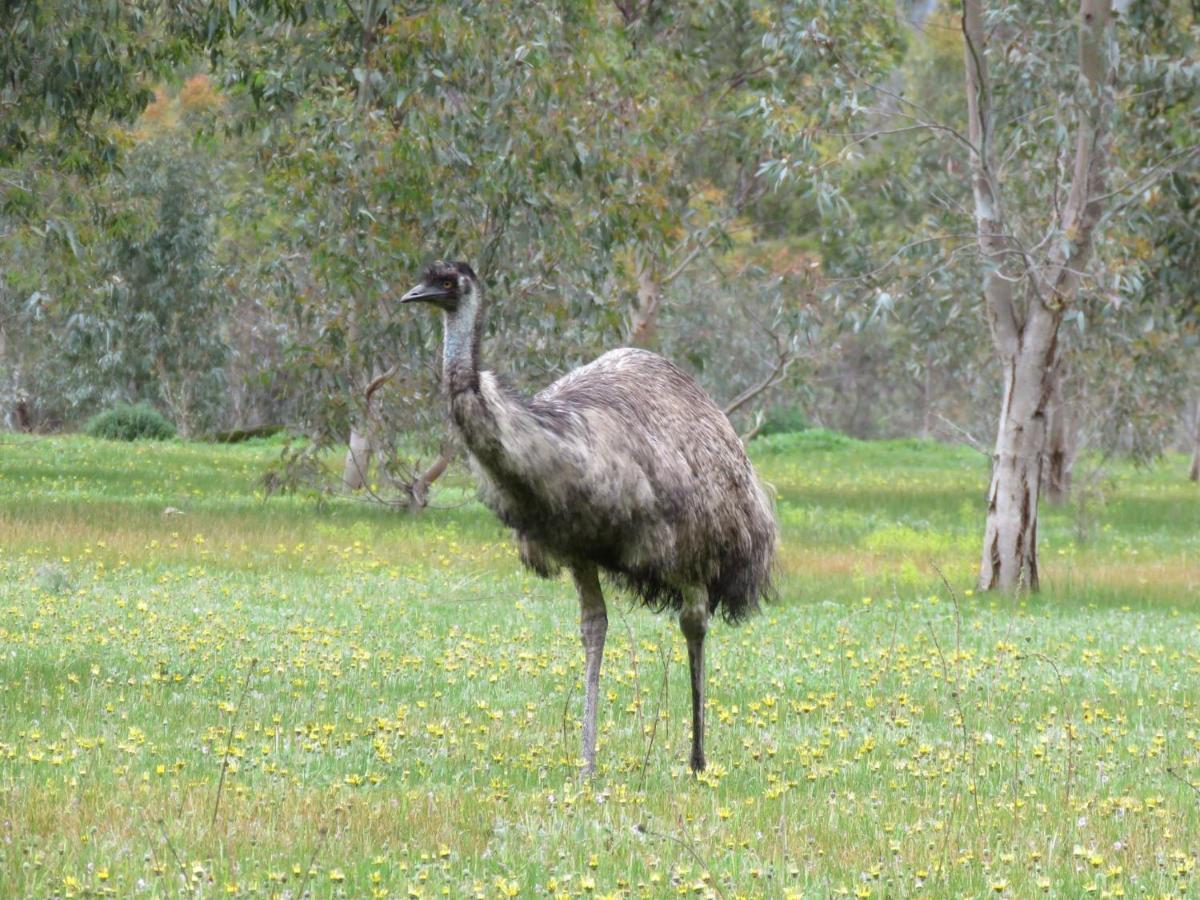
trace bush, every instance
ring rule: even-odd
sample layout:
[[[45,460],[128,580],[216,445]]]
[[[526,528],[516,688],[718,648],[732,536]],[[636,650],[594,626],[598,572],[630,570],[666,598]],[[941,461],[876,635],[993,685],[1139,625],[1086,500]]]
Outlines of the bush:
[[[176,433],[175,427],[150,405],[143,402],[135,405],[121,404],[94,416],[86,423],[84,430],[88,435],[104,439],[129,441],[146,439],[151,440],[166,440],[174,437]]]
[[[781,408],[771,412],[758,430],[760,436],[806,431],[812,428],[812,424],[800,410],[795,408]]]
[[[822,428],[811,428],[804,431],[774,434],[756,439],[753,444],[756,453],[782,455],[809,452],[831,451],[845,447],[857,442],[841,433]]]

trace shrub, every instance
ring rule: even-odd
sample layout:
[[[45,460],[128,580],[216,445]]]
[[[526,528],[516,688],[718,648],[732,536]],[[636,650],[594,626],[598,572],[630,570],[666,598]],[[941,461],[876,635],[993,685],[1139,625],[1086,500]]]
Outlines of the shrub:
[[[86,423],[84,430],[88,435],[104,439],[129,441],[145,439],[154,440],[163,440],[173,438],[176,433],[175,427],[156,410],[145,402],[134,405],[122,403],[94,416]]]
[[[756,453],[777,455],[810,452],[831,451],[853,444],[854,440],[840,433],[822,428],[811,428],[803,431],[774,434],[756,439],[753,444]]]
[[[758,434],[765,437],[769,435],[805,431],[812,428],[812,424],[800,410],[795,408],[780,408],[770,413],[759,429]]]

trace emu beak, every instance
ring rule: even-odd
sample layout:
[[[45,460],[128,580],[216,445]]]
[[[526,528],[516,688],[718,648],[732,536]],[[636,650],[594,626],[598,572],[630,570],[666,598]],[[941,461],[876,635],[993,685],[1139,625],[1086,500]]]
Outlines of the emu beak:
[[[427,284],[423,282],[412,288],[399,299],[401,303],[428,301],[432,301],[445,298],[450,296],[450,292],[444,290]]]

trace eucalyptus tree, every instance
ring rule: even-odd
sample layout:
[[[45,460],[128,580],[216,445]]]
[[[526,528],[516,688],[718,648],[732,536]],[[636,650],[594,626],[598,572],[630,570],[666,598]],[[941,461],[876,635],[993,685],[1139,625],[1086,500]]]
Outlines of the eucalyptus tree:
[[[1172,375],[1177,391],[1171,417],[1161,430],[1191,441],[1191,479],[1200,481],[1200,139],[1195,112],[1200,106],[1200,3],[1177,1],[1158,3],[1143,2],[1131,4],[1128,13],[1137,58],[1129,77],[1136,101],[1145,113],[1138,117],[1132,134],[1124,135],[1144,174],[1137,184],[1141,190],[1135,201],[1128,201],[1125,243],[1132,250],[1127,255],[1138,263],[1131,283],[1137,308],[1142,312],[1140,332],[1144,341],[1155,341],[1174,363]]]
[[[1160,453],[1168,442],[1183,436],[1189,423],[1187,409],[1199,370],[1196,349],[1198,252],[1196,198],[1200,176],[1200,156],[1194,112],[1200,99],[1200,9],[1188,1],[1120,3],[1122,52],[1118,79],[1123,84],[1118,107],[1124,125],[1113,133],[1112,160],[1118,171],[1096,254],[1104,263],[1104,278],[1082,291],[1074,307],[1066,312],[1049,418],[1044,486],[1048,499],[1062,499],[1071,483],[1071,465],[1081,446],[1143,459]]]
[[[904,51],[904,37],[890,2],[848,3],[836,0],[754,3],[731,0],[709,4],[619,4],[631,78],[617,86],[635,102],[612,105],[634,111],[619,138],[621,183],[639,191],[628,205],[651,227],[634,229],[618,249],[616,287],[625,298],[623,339],[686,359],[746,433],[752,433],[773,393],[795,404],[798,376],[833,356],[844,313],[824,288],[816,235],[828,224],[812,171],[830,162],[828,133],[843,130],[855,107],[855,93],[848,89],[847,65],[874,71],[894,65]]]
[[[229,306],[227,294],[217,288],[215,257],[216,174],[208,156],[185,138],[166,136],[143,143],[126,156],[123,173],[111,175],[105,200],[105,232],[92,249],[94,285],[77,296],[64,323],[60,353],[68,368],[63,379],[73,387],[74,401],[84,407],[117,401],[151,401],[167,410],[183,437],[195,437],[215,427],[223,404],[226,349],[222,334]],[[69,375],[74,366],[81,377]]]
[[[990,348],[974,298],[972,260],[974,237],[964,220],[969,216],[962,198],[963,167],[956,144],[945,138],[963,105],[961,33],[949,13],[918,3],[903,60],[891,70],[876,75],[855,68],[850,71],[851,84],[862,95],[855,118],[843,134],[836,158],[816,173],[824,197],[820,248],[825,272],[845,311],[848,326],[843,337],[844,353],[828,373],[838,387],[864,385],[825,400],[824,421],[862,436],[908,435],[965,437],[978,448],[977,436],[989,424],[980,402],[994,393]]]
[[[112,254],[139,228],[129,214],[145,184],[125,176],[121,167],[144,138],[137,133],[139,118],[156,97],[154,83],[174,77],[208,41],[208,10],[200,3],[165,4],[156,0],[0,0],[0,389],[17,425],[62,424],[107,390],[105,370],[113,375],[114,345],[107,342],[79,367],[66,367],[70,341],[81,338],[80,323],[105,307],[99,297],[116,283],[108,279],[119,269],[129,274],[132,257],[117,265]],[[171,373],[178,410],[192,409],[193,379],[181,375],[190,351],[205,343],[208,329],[196,338],[178,336],[178,352],[163,353],[159,370]],[[162,207],[159,227],[171,219],[186,233],[199,221],[187,206],[197,198],[180,194],[174,213]],[[194,169],[170,176],[180,188],[198,172]],[[158,251],[178,242],[160,235]]]
[[[384,2],[273,4],[262,0],[213,25],[237,38],[222,44],[220,70],[265,134],[261,156],[283,213],[273,226],[280,304],[296,325],[295,370],[311,385],[310,431],[351,436],[343,482],[356,487],[387,431],[379,417],[394,411],[407,432],[424,431],[437,445],[435,348],[429,323],[418,317],[391,318],[391,284],[433,254],[472,259],[499,310],[492,321],[517,377],[541,382],[607,344],[652,341],[661,293],[711,249],[727,247],[731,230],[758,226],[739,218],[774,185],[762,165],[772,147],[812,138],[837,98],[836,58],[823,48],[829,32],[848,43],[865,33],[861,55],[897,53],[889,25],[860,27],[869,12],[860,5],[826,2],[695,5],[649,4],[432,4],[412,11]],[[818,25],[825,13],[833,17],[825,32]]]
[[[89,242],[99,232],[89,189],[120,157],[124,135],[120,125],[131,123],[154,97],[148,78],[166,71],[185,55],[188,40],[171,26],[178,21],[158,15],[163,4],[139,0],[117,3],[93,0],[0,0],[0,391],[0,401],[16,426],[27,427],[62,420],[70,405],[57,388],[63,373],[57,332],[73,294],[86,289]]]
[[[1055,83],[1064,41],[1024,18],[1011,4],[987,13],[981,0],[964,0],[962,22],[967,98],[967,143],[976,224],[983,265],[982,288],[996,351],[1002,368],[1003,395],[996,440],[979,581],[981,589],[1038,588],[1037,521],[1047,422],[1057,364],[1060,324],[1075,302],[1092,250],[1107,191],[1116,67],[1112,0],[1081,0],[1077,18],[1077,85],[1070,97],[1046,95],[1039,82]],[[1019,221],[1011,196],[1041,190],[1043,233],[1038,237],[1032,223]],[[1048,147],[1040,146],[1034,131],[1048,114],[1055,138]],[[1060,164],[1054,153],[1065,149],[1067,129],[1075,132],[1070,164]]]
[[[1083,4],[1070,28],[1059,7],[967,2],[960,18],[938,13],[906,62],[904,78],[872,83],[864,76],[857,83],[873,91],[872,125],[856,129],[845,152],[850,176],[833,193],[853,206],[852,191],[874,182],[884,211],[864,210],[856,219],[874,234],[871,240],[833,242],[830,260],[869,289],[871,305],[909,336],[909,356],[929,357],[932,367],[963,365],[973,381],[995,366],[1001,375],[1001,414],[995,447],[980,583],[983,587],[1037,587],[1036,519],[1039,489],[1061,487],[1070,462],[1060,438],[1070,431],[1064,411],[1081,424],[1088,409],[1108,408],[1084,424],[1108,445],[1118,442],[1113,419],[1138,422],[1137,439],[1154,435],[1154,422],[1170,404],[1171,354],[1163,352],[1161,331],[1146,339],[1134,327],[1147,320],[1130,300],[1141,276],[1121,261],[1120,236],[1140,227],[1127,213],[1128,188],[1148,185],[1164,154],[1159,147],[1136,151],[1126,132],[1112,151],[1117,57],[1110,7]],[[979,318],[964,299],[973,294],[968,278],[980,277],[995,363],[966,352]],[[958,32],[966,94],[929,88],[928,79],[946,79],[951,27]],[[1100,228],[1109,194],[1119,197],[1107,209],[1124,227],[1104,249],[1105,276],[1096,276],[1086,267],[1103,235]],[[963,215],[973,217],[978,260],[965,254]],[[958,130],[946,104],[956,101],[967,107],[968,128]],[[959,200],[964,169],[973,192],[969,213]],[[967,168],[946,151],[952,141],[966,150]],[[1121,99],[1120,112],[1137,120],[1137,102]],[[1071,374],[1069,395],[1061,389],[1064,372]],[[948,341],[952,329],[965,327],[962,337]]]
[[[268,228],[280,307],[296,327],[293,361],[309,383],[308,429],[317,435],[351,432],[344,483],[358,487],[388,431],[379,418],[389,408],[380,385],[392,376],[411,402],[398,404],[409,430],[440,431],[429,397],[437,390],[433,325],[419,317],[392,318],[393,286],[432,254],[473,259],[502,309],[496,328],[533,335],[504,343],[519,365],[550,370],[590,350],[576,345],[561,350],[545,340],[549,329],[580,318],[596,326],[597,339],[618,320],[595,291],[609,262],[607,250],[622,227],[614,204],[595,192],[607,157],[590,151],[590,130],[618,127],[592,95],[620,62],[583,8],[522,4],[432,5],[413,12],[373,2],[305,4],[300,16],[290,4],[257,4],[235,19],[217,21],[236,38],[221,45],[220,72],[246,99],[246,111],[260,130],[266,178],[283,214]],[[535,319],[544,327],[512,330],[514,323]]]
[[[111,124],[133,122],[155,96],[147,76],[164,74],[191,54],[189,16],[154,0],[0,0],[0,167],[9,167],[32,156],[63,171],[94,172],[109,167],[120,155],[120,135]]]

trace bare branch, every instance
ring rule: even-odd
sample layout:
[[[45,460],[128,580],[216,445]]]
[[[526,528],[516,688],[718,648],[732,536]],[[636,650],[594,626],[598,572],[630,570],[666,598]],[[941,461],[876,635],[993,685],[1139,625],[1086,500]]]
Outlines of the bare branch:
[[[360,32],[365,34],[367,30],[362,18],[349,0],[343,0],[343,3],[347,10],[355,21],[359,28]]]
[[[715,230],[704,240],[697,243],[674,268],[659,281],[660,288],[669,284],[682,274],[699,255],[710,247],[715,241],[718,234],[723,230],[726,223],[723,221],[719,227]]]
[[[931,112],[911,99],[878,84],[865,77],[846,60],[834,51],[832,47],[826,48],[837,61],[839,65],[855,79],[873,91],[889,98],[901,105],[910,109],[924,118],[919,118],[911,114],[893,112],[893,114],[914,122],[913,129],[924,129],[945,132],[964,145],[972,152],[976,152],[976,147],[972,140],[953,127],[942,122],[938,122]]]
[[[747,446],[761,431],[767,423],[760,410],[756,416],[755,423],[751,429],[739,436],[739,439],[743,446]]]
[[[452,441],[444,441],[437,457],[425,470],[411,480],[408,486],[410,501],[409,505],[412,510],[422,509],[428,505],[428,492],[431,485],[444,474],[457,452]]]
[[[398,362],[383,373],[375,377],[368,385],[365,390],[364,395],[368,416],[370,415],[370,410],[373,397],[377,390],[397,375],[402,367],[400,362]]]
[[[1166,177],[1178,171],[1194,158],[1200,158],[1200,144],[1192,144],[1167,155],[1155,165],[1116,188],[1094,199],[1099,203],[1133,190],[1148,186],[1161,178]],[[1167,164],[1174,160],[1179,160],[1178,164],[1168,166]]]
[[[742,407],[779,383],[786,377],[788,371],[797,358],[796,354],[787,351],[781,353],[775,365],[765,378],[745,390],[726,406],[723,411],[727,417],[731,415]]]
[[[830,284],[853,282],[868,281],[885,271],[897,262],[907,251],[923,245],[945,241],[972,239],[976,237],[976,233],[956,233],[947,235],[941,235],[917,239],[907,242],[897,249],[890,257],[877,267],[863,274],[838,278],[829,280]]]
[[[817,172],[842,163],[844,153],[876,137],[897,135],[921,131],[930,131],[936,133],[949,133],[957,139],[962,136],[956,129],[941,123],[918,120],[899,112],[893,112],[892,115],[914,121],[913,125],[889,129],[880,129],[863,132],[852,132],[832,135],[840,137],[852,137],[853,139],[829,159],[812,168],[810,171]],[[968,149],[974,149],[967,141]]]
[[[960,426],[939,413],[934,413],[935,417],[941,421],[957,434],[962,437],[969,446],[989,459],[992,457],[992,451],[987,448],[971,434]]]

